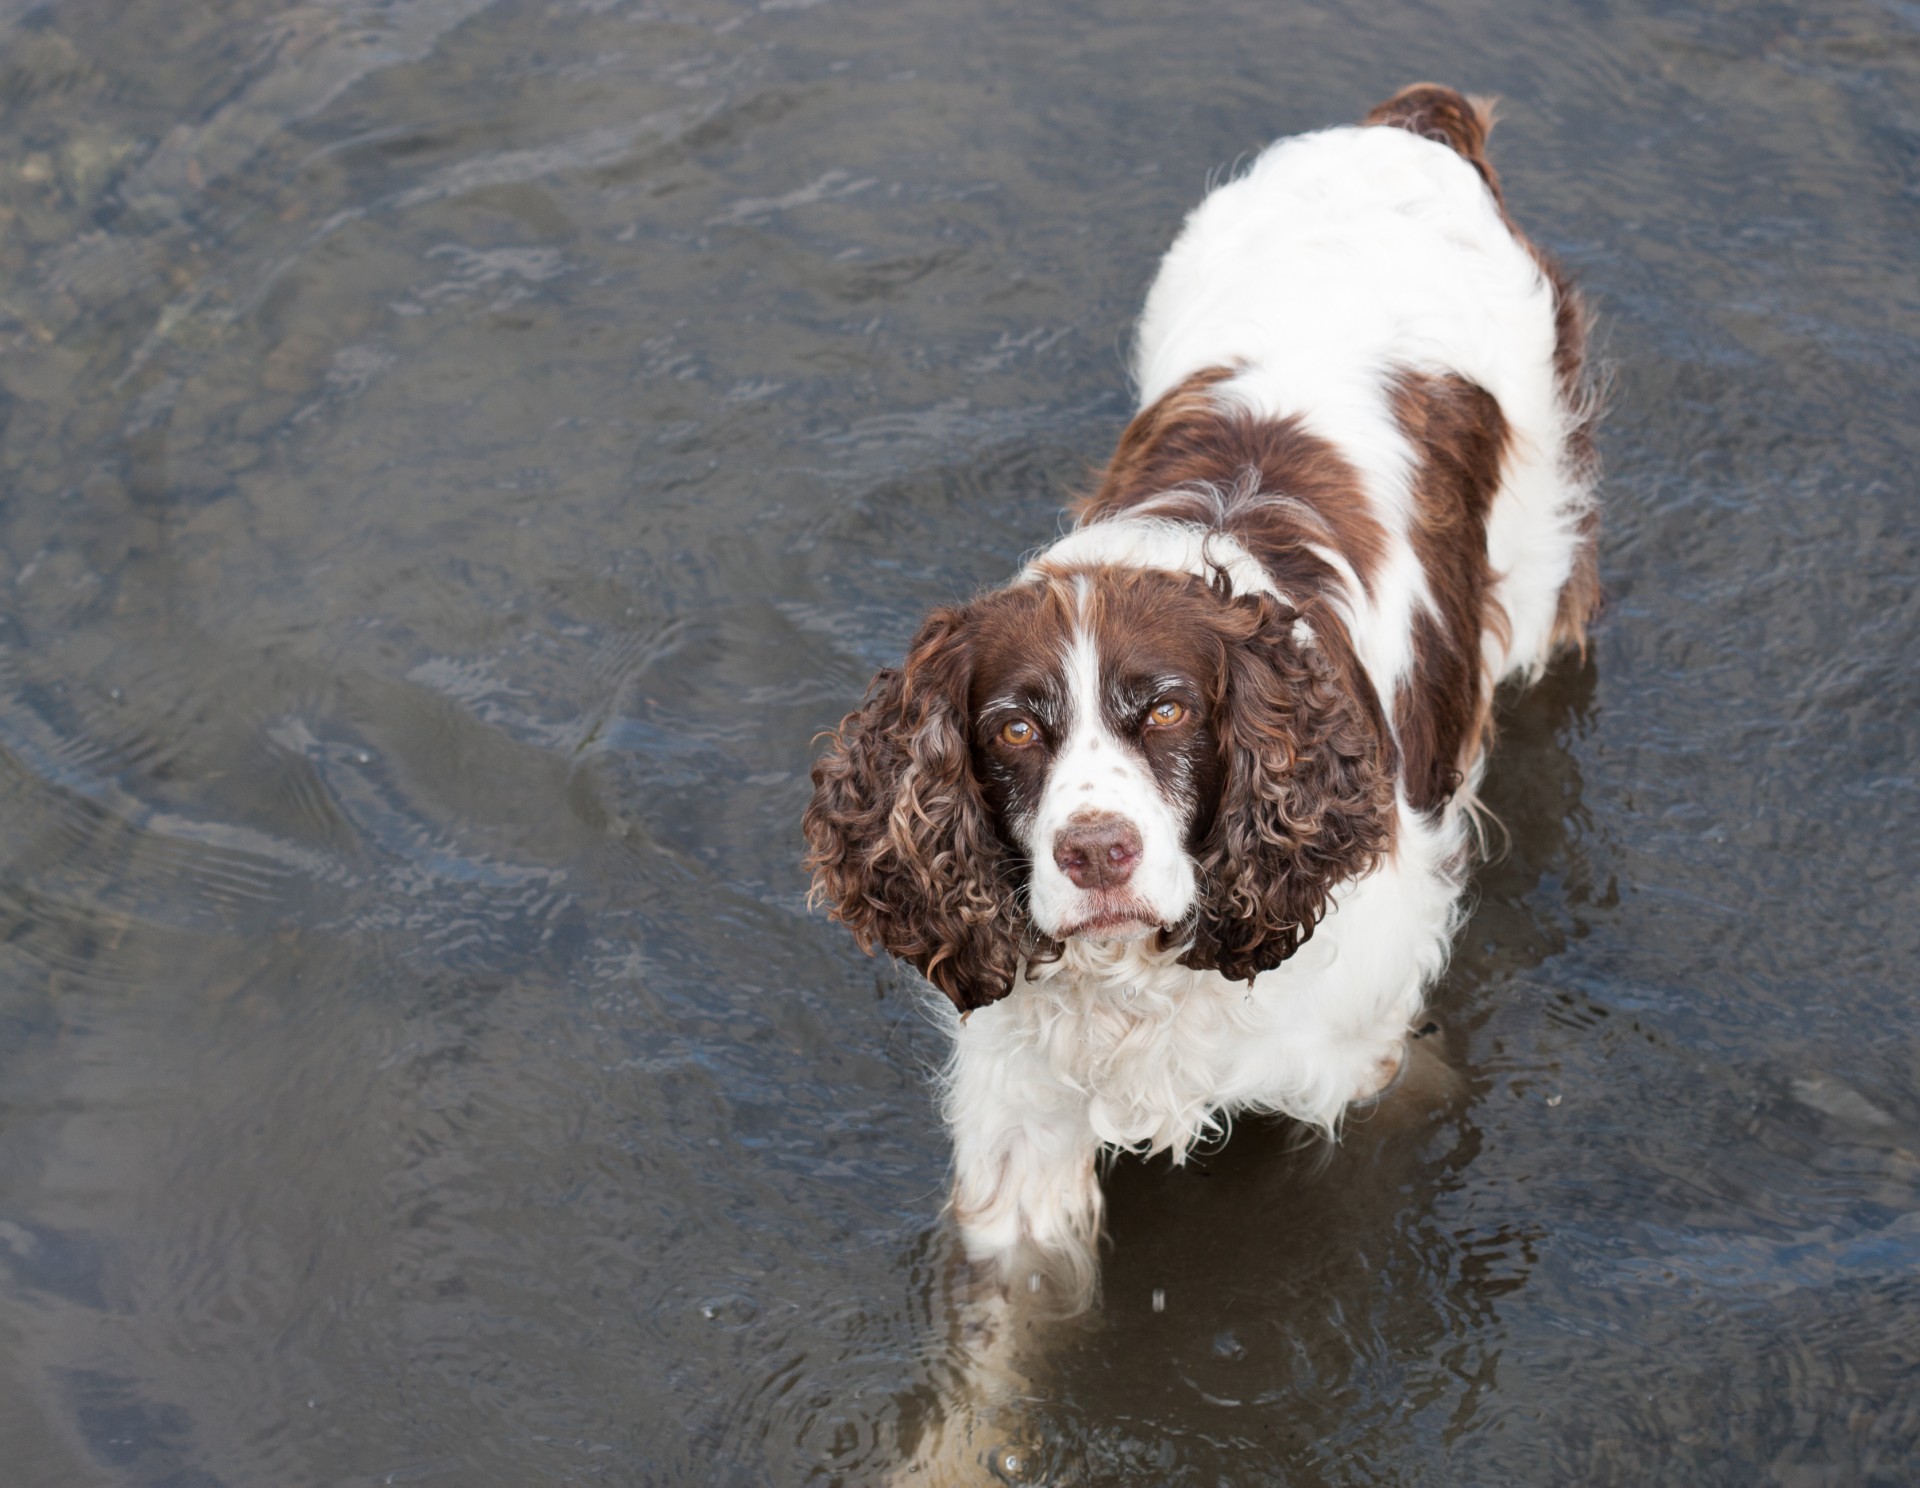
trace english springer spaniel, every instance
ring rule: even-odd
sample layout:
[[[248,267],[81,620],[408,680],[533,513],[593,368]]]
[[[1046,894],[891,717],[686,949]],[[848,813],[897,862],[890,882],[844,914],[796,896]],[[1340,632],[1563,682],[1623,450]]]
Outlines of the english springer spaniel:
[[[1104,1146],[1184,1156],[1235,1112],[1278,1112],[1333,1133],[1347,1108],[1390,1085],[1459,919],[1496,684],[1537,677],[1558,648],[1581,647],[1597,601],[1594,397],[1582,363],[1588,319],[1576,290],[1510,218],[1485,150],[1491,109],[1442,86],[1414,85],[1348,126],[1279,141],[1192,212],[1148,293],[1133,360],[1140,407],[1072,528],[1003,588],[930,615],[900,668],[882,671],[818,760],[805,826],[816,894],[861,942],[907,960],[952,1001],[953,1050],[943,1100],[957,1159],[951,1206],[973,1257],[1004,1257],[1024,1245],[1090,1266],[1103,1208],[1095,1163]]]

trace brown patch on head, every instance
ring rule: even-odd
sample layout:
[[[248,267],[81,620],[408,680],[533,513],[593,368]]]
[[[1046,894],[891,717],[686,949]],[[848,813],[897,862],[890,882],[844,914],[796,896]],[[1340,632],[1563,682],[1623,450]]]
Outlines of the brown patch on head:
[[[1412,543],[1426,579],[1434,611],[1417,613],[1413,625],[1414,665],[1394,701],[1405,788],[1415,808],[1428,812],[1446,805],[1490,742],[1492,686],[1482,651],[1482,632],[1505,635],[1508,619],[1493,596],[1486,540],[1487,517],[1498,488],[1508,427],[1496,401],[1486,390],[1462,377],[1405,372],[1397,380],[1393,396],[1396,419],[1421,458],[1413,482]]]
[[[1307,544],[1329,546],[1347,559],[1363,586],[1370,590],[1386,547],[1386,534],[1372,514],[1359,473],[1333,444],[1306,431],[1301,418],[1261,418],[1222,399],[1215,389],[1235,375],[1232,369],[1214,366],[1193,374],[1131,420],[1095,491],[1075,506],[1080,525],[1138,515],[1195,521],[1235,536],[1266,566],[1278,587],[1295,596],[1324,591],[1333,576],[1325,563],[1304,549]]]
[[[1229,685],[1232,605],[1224,595],[1197,577],[1148,570],[1102,569],[1089,588],[1087,621],[1100,662],[1100,706],[1103,722],[1112,735],[1138,751],[1186,831],[1183,846],[1191,850],[1211,826],[1224,776],[1216,724]],[[1149,711],[1162,701],[1176,705],[1179,717],[1169,725],[1156,726]]]
[[[1018,826],[1037,811],[1055,750],[1072,726],[1072,697],[1062,666],[1076,625],[1076,601],[1070,584],[1055,579],[1040,583],[1019,584],[990,597],[991,604],[980,609],[974,640],[974,664],[966,698],[968,744],[973,772],[984,802],[1009,855],[1009,870],[1024,880],[1027,866],[1018,860]],[[1028,737],[1010,739],[1008,729],[1024,723]]]
[[[1227,685],[1228,661],[1220,624],[1229,602],[1198,577],[1151,570],[1101,567],[1063,570],[1011,590],[979,629],[970,703],[975,774],[1004,838],[1013,843],[1038,810],[1053,758],[1071,731],[1085,721],[1072,716],[1066,665],[1076,634],[1089,633],[1100,665],[1098,708],[1109,735],[1138,754],[1186,829],[1188,848],[1210,826],[1220,784],[1220,761],[1211,722]],[[1181,715],[1173,725],[1151,726],[1149,711],[1161,702],[1173,702]],[[1010,739],[1009,725],[1025,726]]]

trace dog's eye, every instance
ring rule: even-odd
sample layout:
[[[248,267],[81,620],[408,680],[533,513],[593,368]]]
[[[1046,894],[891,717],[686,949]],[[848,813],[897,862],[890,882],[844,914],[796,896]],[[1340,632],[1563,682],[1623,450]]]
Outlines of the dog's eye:
[[[1039,736],[1036,728],[1030,721],[1023,719],[1014,719],[1005,724],[999,732],[999,737],[1002,742],[1014,747],[1024,747],[1037,741]]]
[[[1150,728],[1170,728],[1182,722],[1187,715],[1188,709],[1180,703],[1169,699],[1158,702],[1149,710],[1146,719],[1146,725]]]

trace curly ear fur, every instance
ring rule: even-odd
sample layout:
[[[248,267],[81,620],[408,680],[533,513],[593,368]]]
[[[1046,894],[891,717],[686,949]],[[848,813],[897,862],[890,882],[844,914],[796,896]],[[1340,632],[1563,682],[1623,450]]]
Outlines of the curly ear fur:
[[[1243,981],[1280,964],[1313,934],[1336,884],[1369,872],[1392,841],[1394,794],[1386,723],[1354,657],[1323,642],[1337,627],[1317,626],[1310,644],[1296,639],[1298,612],[1263,595],[1235,605],[1250,633],[1230,639],[1227,694],[1216,714],[1228,774],[1212,829],[1196,856],[1204,896],[1192,945],[1180,963]]]
[[[967,696],[972,667],[963,610],[936,611],[919,631],[902,669],[878,673],[859,710],[844,718],[812,770],[815,795],[803,818],[813,879],[809,903],[826,903],[869,953],[878,946],[911,963],[965,1012],[1005,997],[1018,973],[1026,922],[1009,860],[974,779],[967,725]]]

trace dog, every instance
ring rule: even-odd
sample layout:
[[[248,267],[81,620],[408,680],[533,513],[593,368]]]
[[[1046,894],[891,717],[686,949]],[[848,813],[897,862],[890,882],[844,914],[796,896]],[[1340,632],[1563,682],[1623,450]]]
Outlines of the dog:
[[[1030,1250],[1094,1280],[1103,1149],[1186,1156],[1241,1112],[1278,1113],[1334,1135],[1346,1111],[1391,1086],[1461,918],[1497,685],[1537,678],[1557,651],[1583,648],[1598,602],[1594,385],[1587,366],[1588,313],[1568,276],[1515,225],[1486,152],[1491,106],[1425,83],[1403,90],[1353,125],[1280,140],[1191,212],[1148,292],[1132,362],[1139,408],[1067,531],[1002,588],[929,615],[899,668],[882,670],[818,757],[804,823],[814,893],[863,945],[906,960],[951,1002],[952,1051],[942,1093],[955,1156],[951,1208],[968,1256],[987,1264]]]

